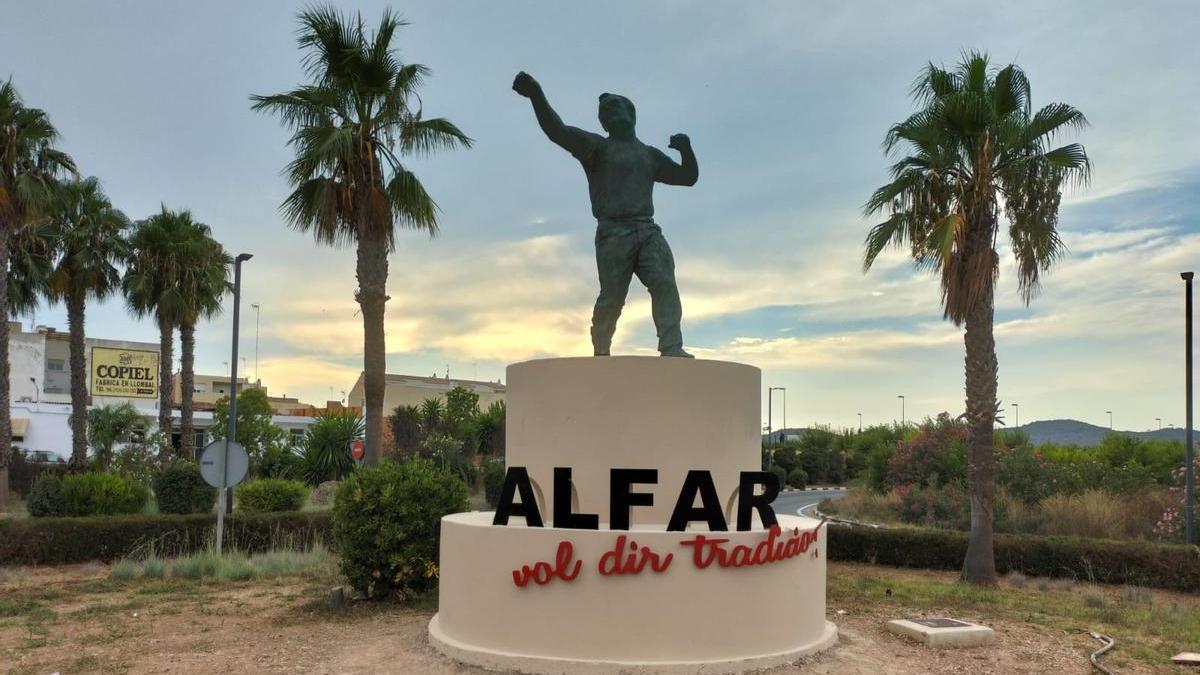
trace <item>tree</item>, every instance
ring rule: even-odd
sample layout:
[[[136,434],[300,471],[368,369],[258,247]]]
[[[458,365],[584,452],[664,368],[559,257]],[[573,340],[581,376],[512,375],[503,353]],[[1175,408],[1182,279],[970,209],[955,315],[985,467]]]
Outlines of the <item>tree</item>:
[[[917,267],[940,274],[944,315],[957,326],[964,326],[966,413],[969,435],[968,479],[971,507],[971,531],[962,573],[964,580],[978,584],[996,583],[992,530],[995,472],[993,429],[997,416],[997,364],[993,331],[993,308],[999,256],[995,249],[1003,206],[1023,300],[1028,303],[1039,288],[1040,277],[1066,250],[1056,230],[1061,190],[1065,185],[1086,183],[1091,165],[1082,144],[1074,143],[1051,149],[1058,134],[1086,127],[1085,115],[1067,104],[1051,103],[1033,114],[1027,75],[1015,65],[992,69],[985,54],[969,52],[953,71],[929,64],[912,89],[920,110],[890,129],[883,145],[888,154],[903,146],[908,153],[891,167],[892,181],[876,190],[864,207],[867,214],[887,213],[888,219],[872,228],[865,241],[864,272],[889,244],[907,247]]]
[[[113,206],[94,176],[62,183],[58,186],[49,219],[56,254],[56,261],[48,283],[49,298],[66,304],[68,320],[72,447],[70,463],[73,470],[82,471],[87,465],[87,433],[88,403],[85,334],[85,306],[88,299],[102,300],[119,288],[121,276],[118,267],[128,257],[128,244],[124,236],[130,224],[125,215]]]
[[[239,390],[237,402],[237,421],[235,441],[244,447],[254,463],[260,463],[267,453],[275,449],[288,447],[290,433],[272,422],[273,411],[264,390],[256,386]],[[214,438],[226,438],[228,432],[229,396],[219,398],[214,407],[213,420],[210,432]]]
[[[188,263],[181,266],[180,293],[182,300],[182,310],[179,322],[181,345],[181,438],[180,455],[186,459],[195,455],[193,414],[194,398],[194,374],[195,328],[199,318],[211,319],[220,313],[222,300],[225,294],[233,291],[229,282],[229,270],[232,260],[221,245],[211,238],[210,230],[206,225],[195,223],[188,231],[191,239],[187,248]]]
[[[397,450],[401,456],[415,454],[419,448],[423,436],[421,429],[421,412],[418,407],[411,405],[399,405],[393,411],[392,415],[388,417],[388,422],[391,427],[393,441]]]
[[[296,154],[286,171],[293,190],[281,207],[286,219],[298,230],[312,233],[318,244],[338,246],[356,244],[357,301],[362,311],[364,334],[364,381],[366,429],[366,465],[374,465],[380,459],[386,362],[384,322],[389,253],[394,250],[397,226],[433,233],[437,232],[437,206],[416,176],[402,164],[400,158],[471,145],[471,140],[449,121],[441,118],[425,119],[417,90],[431,71],[424,65],[402,63],[396,55],[392,39],[405,22],[386,10],[374,32],[366,30],[361,15],[347,16],[330,7],[315,7],[300,13],[299,43],[310,82],[286,93],[252,97],[254,110],[276,114],[294,132],[290,142]]]
[[[173,357],[173,332],[175,327],[181,325],[191,310],[186,292],[185,275],[193,273],[186,269],[205,260],[211,253],[207,227],[194,221],[189,211],[172,211],[164,205],[159,213],[137,223],[130,239],[131,252],[122,286],[129,310],[138,317],[154,315],[160,334],[159,395],[158,428],[169,436],[172,427],[173,389],[172,373]],[[183,387],[189,398],[191,387]]]
[[[0,447],[0,513],[6,511],[8,491],[8,468],[12,453],[10,394],[9,332],[7,318],[12,311],[9,296],[10,243],[21,229],[38,221],[52,200],[56,180],[64,174],[74,173],[75,167],[70,157],[56,148],[58,133],[43,110],[26,107],[9,79],[0,88],[0,275],[0,327]]]
[[[477,417],[475,424],[478,452],[493,457],[504,458],[506,446],[506,406],[504,401],[496,401],[489,405],[488,409]]]
[[[87,434],[95,454],[96,463],[101,471],[108,471],[112,460],[113,448],[118,441],[127,442],[132,440],[132,435],[146,422],[134,406],[128,403],[121,404],[99,407],[88,410],[86,414]]]
[[[354,460],[350,451],[350,442],[362,438],[364,433],[364,423],[362,418],[354,414],[346,413],[327,413],[317,418],[306,432],[300,471],[309,484],[315,486],[329,480],[339,480],[354,470]]]

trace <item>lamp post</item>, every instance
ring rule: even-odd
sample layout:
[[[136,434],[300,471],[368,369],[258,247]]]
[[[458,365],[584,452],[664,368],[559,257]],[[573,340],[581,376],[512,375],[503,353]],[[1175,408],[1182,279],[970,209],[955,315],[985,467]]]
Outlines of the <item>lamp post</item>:
[[[225,438],[223,467],[226,475],[222,479],[220,506],[218,512],[217,543],[218,554],[222,549],[224,514],[232,508],[232,492],[224,486],[228,479],[229,442],[236,442],[237,377],[240,304],[241,264],[252,258],[252,254],[242,253],[234,258],[234,271],[232,345],[232,355],[230,361],[230,393],[226,439]]]
[[[1189,271],[1180,274],[1185,283],[1185,355],[1186,419],[1185,471],[1185,544],[1194,544],[1194,477],[1193,418],[1193,347],[1192,324],[1192,284],[1194,273]]]
[[[901,423],[901,427],[906,426],[905,398],[904,394],[896,396],[901,400],[902,410]]]
[[[261,313],[261,307],[260,303],[252,303],[251,307],[255,310],[256,316],[255,329],[256,327],[255,338],[255,381],[259,380],[258,362],[259,344],[259,333]]]
[[[1113,430],[1113,418],[1112,416],[1113,414],[1111,410],[1104,411],[1108,414],[1109,418],[1109,427],[1110,431]]]
[[[1162,420],[1160,417],[1156,417],[1155,419],[1157,423],[1157,426],[1158,430],[1162,430]]]
[[[777,390],[784,391],[785,393],[785,417],[786,415],[786,388],[782,387],[768,387],[768,444],[772,443],[773,425],[773,392]]]
[[[1011,403],[1014,410],[1014,428],[1019,428],[1019,403]]]
[[[858,417],[858,430],[861,434],[862,430],[862,414],[863,413],[859,412],[857,413]]]

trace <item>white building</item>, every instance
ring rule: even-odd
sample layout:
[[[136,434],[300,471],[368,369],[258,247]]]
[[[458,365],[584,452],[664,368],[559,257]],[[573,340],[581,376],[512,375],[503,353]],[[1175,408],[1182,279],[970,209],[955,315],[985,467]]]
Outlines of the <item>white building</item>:
[[[25,332],[20,322],[9,322],[10,398],[14,445],[25,450],[46,450],[66,457],[71,449],[69,335],[41,325],[32,332]],[[85,357],[89,408],[130,403],[146,418],[148,430],[156,425],[158,412],[159,344],[153,343],[87,337]],[[275,415],[271,421],[297,436],[302,435],[315,418],[303,416]],[[202,448],[208,440],[208,429],[212,424],[212,412],[198,410],[193,413],[197,448]],[[180,411],[175,408],[172,441],[178,447]]]

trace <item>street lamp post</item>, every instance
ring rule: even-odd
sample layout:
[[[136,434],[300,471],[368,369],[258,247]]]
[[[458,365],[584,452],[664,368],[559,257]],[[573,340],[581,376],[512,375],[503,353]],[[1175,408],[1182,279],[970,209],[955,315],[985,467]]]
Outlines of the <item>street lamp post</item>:
[[[1019,403],[1013,403],[1011,404],[1014,409],[1014,428],[1019,428],[1020,424],[1019,423]]]
[[[862,413],[860,412],[856,414],[858,415],[858,430],[861,434],[862,430]]]
[[[896,396],[901,400],[902,410],[901,423],[901,427],[906,426],[905,398],[904,394]]]
[[[1110,423],[1109,426],[1110,431],[1113,430],[1113,418],[1112,416],[1113,414],[1111,410],[1104,411],[1108,414]]]
[[[236,442],[237,377],[240,304],[241,264],[251,258],[253,254],[241,253],[234,258],[234,272],[232,344],[232,355],[230,361],[230,392],[227,430],[224,448],[224,459],[223,464],[225,475],[222,480],[221,496],[218,514],[217,539],[217,550],[219,554],[222,548],[224,516],[227,511],[232,510],[232,493],[225,485],[228,479],[229,442]]]
[[[1156,417],[1155,419],[1157,423],[1157,426],[1158,430],[1162,430],[1162,420],[1160,417]]]
[[[1193,346],[1192,323],[1192,284],[1194,273],[1189,271],[1180,274],[1185,283],[1185,355],[1186,419],[1185,471],[1185,543],[1190,544],[1194,543],[1194,470],[1193,423]]]

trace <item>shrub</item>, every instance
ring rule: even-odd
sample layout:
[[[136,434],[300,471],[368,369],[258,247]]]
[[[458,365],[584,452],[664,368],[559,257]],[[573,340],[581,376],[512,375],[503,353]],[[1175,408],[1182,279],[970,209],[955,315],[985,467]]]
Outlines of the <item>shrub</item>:
[[[294,511],[300,510],[308,495],[308,488],[299,481],[275,478],[266,478],[243,483],[237,486],[236,493],[239,508],[251,513]]]
[[[1200,547],[1024,535],[997,534],[995,538],[995,559],[998,573],[1019,572],[1031,577],[1063,577],[1099,583],[1138,585],[1192,593],[1200,591]],[[872,528],[834,525],[828,529],[828,559],[930,569],[961,569],[967,545],[967,535],[963,532],[914,528]]]
[[[205,513],[212,511],[217,496],[218,490],[205,482],[197,465],[191,462],[181,461],[165,468],[154,479],[154,491],[160,513],[176,514]]]
[[[27,499],[27,508],[30,515],[34,517],[59,517],[65,515],[66,507],[62,494],[62,482],[58,474],[53,472],[47,472],[38,476],[31,486]]]
[[[469,509],[466,486],[452,473],[438,468],[429,460],[413,459],[399,464],[386,461],[377,466],[355,472],[344,480],[337,490],[333,512],[333,530],[340,557],[340,569],[355,589],[374,597],[385,597],[394,594],[405,600],[437,586],[441,517]]]
[[[970,521],[970,506],[964,490],[955,483],[940,487],[932,485],[926,487],[912,486],[901,486],[895,490],[900,496],[900,518],[903,522],[928,526],[956,529],[966,529]]]
[[[504,461],[491,461],[486,464],[483,470],[483,477],[485,497],[488,504],[493,509],[497,507],[506,473],[506,467]]]
[[[768,470],[777,476],[781,487],[786,486],[787,484],[788,473],[786,469],[778,465],[774,465]]]
[[[325,507],[331,506],[337,489],[338,481],[324,481],[311,491],[310,496],[310,501],[315,505]]]
[[[23,565],[60,565],[94,560],[107,561],[130,556],[141,557],[186,555],[206,549],[213,540],[215,517],[209,514],[197,515],[129,515],[112,517],[0,519],[0,567]],[[230,550],[252,552],[284,547],[301,548],[318,541],[331,541],[330,517],[327,512],[301,513],[292,512],[281,514],[229,514],[225,520],[224,545]]]
[[[791,487],[797,489],[803,489],[807,486],[808,475],[803,468],[797,468],[788,473],[786,484]]]
[[[906,485],[924,486],[933,483],[964,483],[966,478],[966,449],[967,427],[965,422],[954,419],[942,412],[935,420],[926,420],[912,438],[898,443],[896,450],[889,460],[886,484],[891,487]]]
[[[350,453],[350,442],[363,437],[365,427],[363,419],[353,414],[330,413],[317,418],[307,431],[303,443],[302,461],[299,467],[302,478],[310,485],[316,485],[328,480],[338,480],[354,471],[355,461]]]
[[[145,486],[133,480],[109,473],[88,472],[80,474],[67,475],[62,480],[61,492],[65,507],[65,516],[111,515],[139,513],[144,509],[150,493]]]

